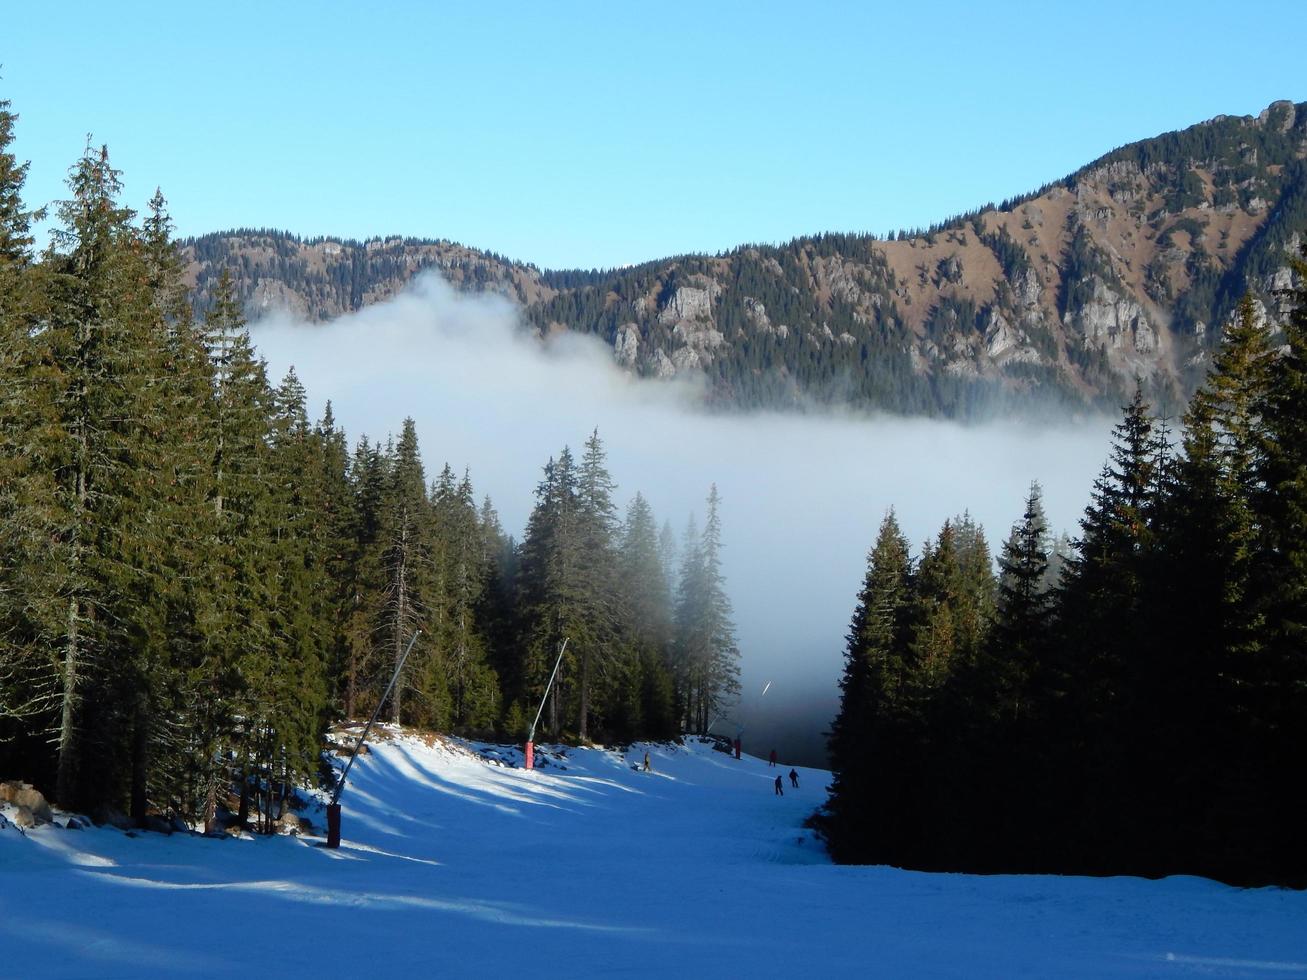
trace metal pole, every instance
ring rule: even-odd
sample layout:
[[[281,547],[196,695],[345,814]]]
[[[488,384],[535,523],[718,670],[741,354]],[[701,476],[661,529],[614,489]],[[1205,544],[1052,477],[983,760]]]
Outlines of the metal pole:
[[[386,688],[362,734],[336,788],[331,802],[332,806],[338,805],[340,797],[351,768],[357,758],[358,754],[389,695],[400,675],[402,669],[421,631],[417,630],[414,634]]]
[[[534,734],[553,683],[570,637],[566,637],[562,643],[538,710],[529,731],[525,746],[524,757],[524,768],[533,770],[534,756]]]

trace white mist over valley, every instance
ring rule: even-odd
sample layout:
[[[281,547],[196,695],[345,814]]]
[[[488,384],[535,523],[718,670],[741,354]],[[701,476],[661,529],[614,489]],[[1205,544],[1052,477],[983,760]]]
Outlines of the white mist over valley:
[[[614,365],[610,349],[595,339],[567,333],[544,342],[521,326],[514,306],[497,296],[460,294],[432,274],[393,299],[324,324],[305,324],[276,313],[254,323],[251,333],[274,381],[293,365],[309,392],[311,414],[319,417],[327,399],[352,442],[363,435],[383,441],[410,415],[414,418],[429,479],[445,464],[469,470],[478,495],[490,494],[507,532],[520,539],[545,462],[567,444],[575,451],[596,426],[605,445],[622,510],[637,490],[648,498],[660,523],[669,519],[679,535],[692,511],[701,521],[709,485],[716,482],[723,499],[724,568],[741,650],[742,700],[718,728],[727,735],[743,727],[745,745],[764,752],[763,738],[787,740],[809,761],[837,704],[844,636],[877,526],[891,506],[916,550],[949,517],[968,511],[983,524],[994,554],[1021,513],[1030,481],[1040,481],[1052,530],[1073,533],[1108,451],[1111,417],[973,424],[882,416],[708,412],[692,383],[639,380]]]

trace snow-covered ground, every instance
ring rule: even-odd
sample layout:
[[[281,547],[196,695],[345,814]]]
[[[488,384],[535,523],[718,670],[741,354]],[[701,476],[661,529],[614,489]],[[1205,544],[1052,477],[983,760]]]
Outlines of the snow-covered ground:
[[[344,798],[344,846],[333,852],[312,837],[220,840],[44,826],[22,835],[12,825],[0,831],[0,977],[288,976],[301,977],[875,976],[1042,977],[1167,976],[1307,977],[1307,894],[1279,889],[1242,890],[1191,877],[1165,880],[945,875],[833,866],[801,822],[824,796],[826,772],[800,769],[800,788],[773,795],[774,770],[760,759],[735,760],[704,745],[649,747],[653,773],[633,772],[647,746],[625,753],[571,749],[535,773],[486,761],[496,750],[402,736],[359,759]],[[514,750],[499,750],[504,761],[521,761]]]

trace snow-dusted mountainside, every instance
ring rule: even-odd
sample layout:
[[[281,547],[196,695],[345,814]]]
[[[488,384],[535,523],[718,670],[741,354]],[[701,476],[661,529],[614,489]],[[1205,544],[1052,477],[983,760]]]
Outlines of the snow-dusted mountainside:
[[[1243,890],[1189,877],[1165,880],[939,875],[832,865],[801,822],[824,796],[828,773],[804,769],[783,798],[773,795],[776,770],[748,756],[738,761],[705,745],[632,747],[628,752],[572,749],[544,753],[547,766],[524,772],[517,750],[404,737],[390,737],[355,765],[344,799],[344,845],[333,852],[312,836],[221,840],[44,825],[22,834],[11,824],[0,829],[0,974],[13,977],[272,976],[876,976],[1307,976],[1307,894],[1277,889]],[[648,748],[653,772],[634,771]]]

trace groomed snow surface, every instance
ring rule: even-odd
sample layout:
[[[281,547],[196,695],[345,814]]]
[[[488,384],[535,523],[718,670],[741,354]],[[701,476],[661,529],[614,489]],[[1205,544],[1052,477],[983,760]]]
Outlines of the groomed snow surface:
[[[799,769],[800,788],[789,786],[788,769],[746,756],[740,761],[697,742],[676,746],[637,744],[624,753],[602,749],[545,750],[545,767],[530,773],[517,750],[391,735],[355,765],[343,800],[343,845],[337,852],[321,846],[321,838],[211,839],[43,826],[22,834],[12,825],[0,830],[0,977],[309,977],[694,976],[1307,977],[1307,894],[1281,889],[1240,890],[1194,877],[1166,880],[923,874],[882,867],[835,867],[801,823],[824,796],[829,773]],[[633,771],[648,749],[653,773]],[[785,774],[785,797],[775,797],[773,780]]]

